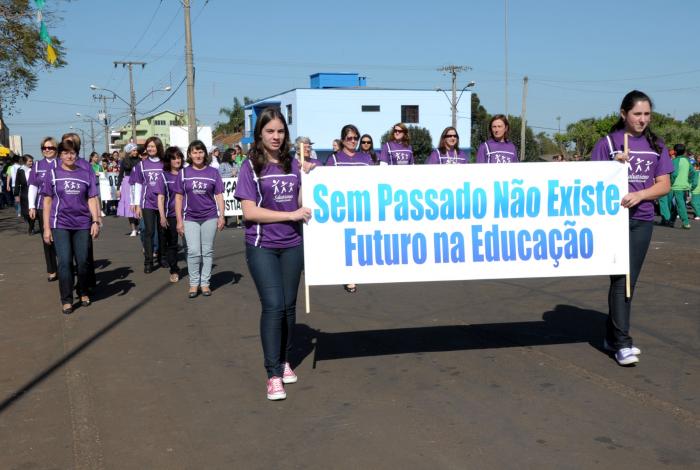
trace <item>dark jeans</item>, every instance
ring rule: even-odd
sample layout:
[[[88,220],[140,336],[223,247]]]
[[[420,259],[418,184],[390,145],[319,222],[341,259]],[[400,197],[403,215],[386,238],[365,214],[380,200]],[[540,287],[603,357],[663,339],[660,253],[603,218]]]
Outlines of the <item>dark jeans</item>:
[[[85,286],[89,286],[89,276],[88,255],[90,240],[90,231],[87,229],[82,230],[52,229],[52,233],[56,250],[58,261],[58,269],[59,287],[62,304],[73,304],[73,289],[74,285],[73,272],[73,260],[75,257],[77,264],[77,275],[78,279],[77,292],[78,296],[88,295]]]
[[[624,275],[611,276],[611,282],[608,295],[609,313],[607,322],[606,337],[608,343],[616,349],[632,347],[633,341],[629,334],[630,324],[631,304],[636,282],[640,274],[651,239],[653,228],[653,222],[630,219],[629,224],[629,245],[631,297],[626,299],[626,279]]]
[[[161,250],[165,251],[166,258],[171,275],[179,272],[177,264],[177,253],[178,245],[177,222],[175,217],[167,218],[168,224],[168,228],[161,228],[162,232],[163,246]]]
[[[163,246],[162,234],[159,223],[159,214],[158,210],[150,209],[142,209],[142,217],[144,224],[143,244],[145,253],[144,264],[147,266],[155,265],[160,265],[162,257],[162,251],[161,247]],[[155,261],[153,257],[154,247],[153,239],[155,233],[157,237],[158,255]]]
[[[42,239],[42,244],[45,258],[47,273],[57,273],[57,257],[56,253],[55,244],[47,244],[43,242],[43,236]],[[43,235],[43,210],[37,209],[36,212],[36,219],[39,225],[39,233]]]
[[[269,249],[246,245],[246,257],[248,266],[255,283],[262,306],[262,313],[260,323],[261,338],[264,356],[264,364],[268,377],[283,377],[284,362],[288,362],[296,316],[296,306],[297,292],[303,267],[303,245],[285,249]]]

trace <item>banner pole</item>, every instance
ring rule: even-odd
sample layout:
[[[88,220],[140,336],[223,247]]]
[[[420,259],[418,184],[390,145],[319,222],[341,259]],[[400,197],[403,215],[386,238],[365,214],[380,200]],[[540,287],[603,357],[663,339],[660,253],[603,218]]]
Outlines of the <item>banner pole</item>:
[[[300,169],[300,177],[303,181],[304,169],[304,157],[305,143],[299,142],[297,150],[297,155],[299,163]],[[310,295],[309,286],[306,281],[306,275],[304,272],[304,279],[305,301],[305,313],[310,315]]]
[[[626,298],[631,299],[631,277],[629,269],[629,264],[628,269],[626,275]],[[623,150],[627,158],[629,158],[629,135],[626,131],[624,134],[624,146]],[[629,165],[629,160],[627,160],[626,164]]]

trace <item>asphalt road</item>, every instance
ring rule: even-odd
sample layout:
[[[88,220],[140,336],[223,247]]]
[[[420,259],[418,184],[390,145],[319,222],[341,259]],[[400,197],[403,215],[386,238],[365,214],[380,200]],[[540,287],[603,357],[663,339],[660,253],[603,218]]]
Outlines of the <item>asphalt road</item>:
[[[139,239],[127,237],[127,221],[108,217],[103,235],[95,244],[98,286],[94,304],[67,317],[61,315],[57,283],[46,283],[39,236],[28,237],[11,210],[2,210],[0,222],[0,469],[223,469],[294,468],[333,469],[670,468],[700,468],[700,223],[689,231],[657,227],[637,290],[633,313],[633,337],[643,352],[637,367],[621,368],[600,348],[606,315],[607,277],[599,277],[411,284],[361,285],[356,295],[346,294],[341,287],[312,287],[312,314],[304,314],[301,294],[294,361],[300,382],[287,386],[288,398],[280,403],[267,401],[259,333],[259,302],[244,260],[242,230],[227,229],[217,237],[212,297],[187,300],[187,279],[170,286],[166,269],[144,275]]]

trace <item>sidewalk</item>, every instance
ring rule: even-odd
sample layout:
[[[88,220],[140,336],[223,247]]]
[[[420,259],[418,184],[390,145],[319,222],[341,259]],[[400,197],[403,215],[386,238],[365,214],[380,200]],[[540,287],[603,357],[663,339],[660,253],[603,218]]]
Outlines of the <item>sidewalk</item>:
[[[0,469],[76,469],[435,468],[687,468],[700,466],[700,223],[689,231],[657,227],[637,289],[632,321],[634,340],[643,351],[638,367],[622,368],[600,349],[607,308],[607,277],[373,285],[360,285],[357,294],[347,294],[341,286],[311,288],[312,314],[304,314],[303,295],[299,296],[294,362],[300,381],[287,387],[288,399],[272,403],[265,399],[265,375],[259,338],[259,301],[245,263],[242,229],[226,229],[216,237],[212,297],[187,300],[187,278],[171,286],[166,269],[144,274],[139,238],[129,238],[127,220],[108,217],[95,249],[98,286],[94,304],[62,317],[57,283],[46,283],[39,235],[29,236],[11,210],[0,211],[0,268]]]

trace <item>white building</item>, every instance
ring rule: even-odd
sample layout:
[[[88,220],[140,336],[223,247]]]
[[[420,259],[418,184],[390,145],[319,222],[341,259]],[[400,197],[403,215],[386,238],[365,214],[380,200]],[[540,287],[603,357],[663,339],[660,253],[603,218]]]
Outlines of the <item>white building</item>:
[[[319,155],[327,155],[331,150],[332,140],[340,138],[340,129],[347,124],[354,124],[362,134],[371,134],[377,149],[381,146],[381,136],[399,121],[408,125],[428,128],[432,137],[434,146],[438,145],[440,136],[444,128],[451,125],[451,105],[442,91],[374,88],[367,87],[364,78],[354,73],[323,73],[311,75],[311,88],[294,89],[263,99],[246,106],[245,135],[242,143],[252,143],[252,135],[257,118],[264,109],[271,106],[277,107],[287,119],[292,143],[298,135],[309,136],[314,143],[314,148]],[[457,125],[462,150],[469,151],[471,131],[471,92],[465,92],[460,101]]]

